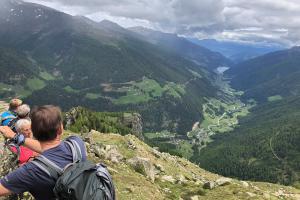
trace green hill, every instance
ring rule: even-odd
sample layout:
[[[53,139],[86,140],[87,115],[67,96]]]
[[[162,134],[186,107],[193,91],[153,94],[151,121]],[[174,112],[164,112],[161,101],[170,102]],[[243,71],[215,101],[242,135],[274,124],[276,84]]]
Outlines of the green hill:
[[[216,96],[218,89],[212,84],[215,74],[208,72],[205,68],[167,48],[161,48],[161,44],[153,44],[146,41],[135,33],[108,21],[97,23],[83,17],[75,17],[41,5],[19,1],[6,0],[1,2],[0,28],[0,44],[3,48],[17,50],[21,55],[13,62],[18,62],[33,70],[26,70],[27,75],[23,77],[22,81],[10,83],[10,91],[2,92],[2,97],[8,98],[15,96],[25,97],[30,104],[37,105],[53,103],[60,106],[65,110],[81,105],[97,111],[122,111],[137,112],[141,114],[144,121],[144,129],[149,132],[165,130],[173,131],[185,135],[191,128],[194,122],[202,118],[202,106],[205,102],[204,97],[212,97]],[[10,60],[14,53],[1,53],[2,57],[7,56],[6,60]],[[1,71],[4,71],[3,76],[9,77],[4,69],[8,67],[1,65]],[[13,67],[18,75],[22,76],[23,71]],[[0,79],[1,83],[5,84],[5,79]],[[20,92],[14,88],[20,88]]]
[[[300,106],[299,102],[300,96],[298,91],[300,90],[299,80],[300,64],[299,48],[296,47],[289,50],[276,52],[254,59],[250,60],[231,69],[228,74],[232,76],[232,84],[234,87],[245,91],[243,98],[249,100],[250,98],[257,102],[257,106],[251,109],[249,115],[240,119],[239,127],[230,133],[213,137],[214,141],[201,151],[201,156],[193,159],[199,162],[205,169],[228,176],[237,177],[243,179],[264,181],[299,186],[300,176],[300,151],[299,147],[300,143],[300,129],[299,122]]]

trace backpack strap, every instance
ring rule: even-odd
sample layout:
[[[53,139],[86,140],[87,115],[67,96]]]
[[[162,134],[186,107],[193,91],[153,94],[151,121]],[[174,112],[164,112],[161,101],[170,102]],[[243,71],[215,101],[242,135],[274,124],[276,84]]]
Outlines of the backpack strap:
[[[64,141],[69,145],[70,149],[71,148],[73,159],[73,163],[78,162],[80,162],[82,159],[82,154],[81,149],[77,141],[76,141],[72,139],[69,138]]]
[[[47,173],[47,174],[55,179],[56,179],[63,173],[63,169],[62,169],[53,162],[45,157],[46,156],[41,155],[36,157],[35,157],[33,161],[30,162],[34,164],[38,167],[38,168]]]
[[[68,165],[63,169],[61,168],[53,162],[42,155],[35,157],[36,158],[32,161],[30,162],[32,163],[38,167],[40,169],[45,172],[50,176],[57,180],[59,176],[61,176],[66,168],[72,164],[79,162],[82,160],[82,155],[81,150],[78,143],[74,140],[70,139],[66,139],[65,141],[66,145],[67,143],[71,149],[72,154],[73,158],[73,163],[71,163]]]

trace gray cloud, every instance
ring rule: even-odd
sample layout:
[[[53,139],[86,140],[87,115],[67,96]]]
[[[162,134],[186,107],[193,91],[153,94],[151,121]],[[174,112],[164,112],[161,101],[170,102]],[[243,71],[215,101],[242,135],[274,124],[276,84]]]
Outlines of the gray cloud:
[[[196,36],[204,38],[207,37],[219,39],[255,42],[275,42],[290,46],[300,44],[300,1],[296,0],[187,0],[134,0],[51,0],[25,0],[31,2],[40,3],[61,10],[70,14],[84,15],[96,20],[108,19],[116,22],[126,27],[130,26],[141,25],[169,32],[175,32],[182,35]]]

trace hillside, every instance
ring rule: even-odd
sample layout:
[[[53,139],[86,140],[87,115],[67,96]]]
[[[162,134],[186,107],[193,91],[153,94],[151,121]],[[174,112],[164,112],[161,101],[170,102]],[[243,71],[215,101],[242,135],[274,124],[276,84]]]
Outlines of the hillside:
[[[279,97],[294,96],[298,96],[299,94],[300,60],[300,47],[295,47],[288,50],[279,51],[272,53],[241,63],[227,71],[226,74],[232,77],[231,82],[233,87],[237,89],[245,91],[245,98],[253,98],[258,101],[267,101],[271,99],[275,96]]]
[[[7,89],[1,93],[1,98],[9,98],[15,96],[21,96],[31,104],[36,105],[53,103],[59,105],[65,110],[81,105],[99,111],[122,111],[137,112],[141,114],[144,121],[144,129],[149,132],[166,130],[183,134],[190,130],[194,122],[202,118],[202,106],[205,102],[204,97],[215,97],[218,90],[212,83],[215,77],[214,73],[210,73],[202,66],[184,57],[157,44],[149,43],[135,33],[108,21],[97,23],[83,17],[75,17],[41,5],[15,0],[1,0],[0,31],[0,45],[5,49],[12,49],[13,53],[0,53],[5,60],[10,60],[13,56],[18,58],[11,62],[23,63],[26,67],[19,71],[20,66],[15,68],[15,72],[18,77],[24,77],[21,81],[5,83],[5,79],[0,81]],[[5,70],[8,66],[0,65],[5,77],[9,77]],[[214,58],[204,58],[209,62],[213,62]],[[22,56],[14,56],[15,52]],[[23,69],[31,69],[26,71],[26,75]]]
[[[250,110],[250,114],[246,117],[241,118],[239,127],[226,135],[221,135],[213,137],[214,141],[201,151],[201,155],[198,160],[204,168],[227,176],[238,177],[244,179],[266,181],[291,185],[299,186],[300,168],[299,163],[300,153],[299,110],[300,106],[299,101],[300,97],[299,92],[299,75],[300,65],[299,48],[296,47],[289,50],[276,52],[242,63],[234,68],[230,69],[227,73],[232,76],[232,84],[234,87],[244,91],[243,98],[257,102],[256,106]]]
[[[116,134],[103,134],[93,131],[83,136],[88,145],[89,155],[90,159],[103,162],[107,164],[115,182],[118,199],[128,199],[132,200],[137,199],[195,199],[253,199],[299,199],[300,191],[290,187],[285,187],[273,184],[238,181],[221,177],[203,170],[197,166],[184,159],[164,153],[151,148],[132,135],[121,136]],[[203,189],[209,187],[212,189]]]
[[[226,58],[222,54],[215,52],[211,51],[205,47],[195,44],[184,38],[178,36],[174,34],[165,33],[149,29],[142,27],[133,27],[128,30],[134,31],[134,32],[143,36],[145,40],[149,41],[150,43],[157,44],[178,54],[183,56],[188,59],[191,60],[200,65],[208,70],[212,71],[220,67],[228,67],[232,65],[232,61]]]

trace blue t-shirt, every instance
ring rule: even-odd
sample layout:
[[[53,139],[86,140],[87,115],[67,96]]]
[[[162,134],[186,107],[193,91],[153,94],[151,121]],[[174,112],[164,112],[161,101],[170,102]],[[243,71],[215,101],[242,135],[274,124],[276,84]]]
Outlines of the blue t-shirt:
[[[0,182],[3,186],[12,192],[18,194],[28,191],[34,196],[36,200],[49,200],[54,199],[53,189],[55,185],[56,181],[45,172],[40,169],[34,164],[29,162],[12,172],[5,176]],[[42,153],[43,157],[44,156],[59,166],[59,167],[64,168],[68,164],[72,163],[73,161],[72,153],[70,147],[64,141],[58,146],[47,150]],[[86,161],[86,151],[84,143],[79,137],[71,136],[70,139],[75,140],[79,145],[81,149],[82,155],[82,161]]]

